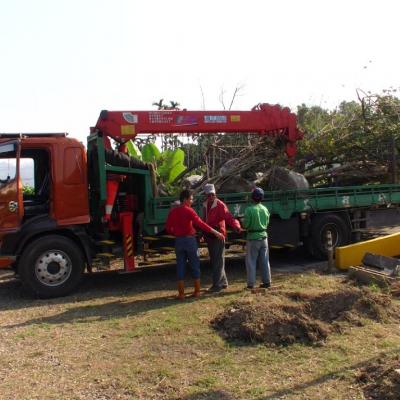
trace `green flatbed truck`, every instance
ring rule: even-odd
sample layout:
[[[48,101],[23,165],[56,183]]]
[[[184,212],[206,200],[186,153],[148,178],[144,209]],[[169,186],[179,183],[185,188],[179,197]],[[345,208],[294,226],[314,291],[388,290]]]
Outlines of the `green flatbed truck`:
[[[361,233],[374,224],[378,218],[382,224],[394,224],[400,215],[400,185],[367,185],[332,188],[319,188],[303,190],[295,190],[266,192],[263,204],[269,209],[271,216],[269,231],[269,244],[271,248],[292,248],[303,246],[316,258],[325,259],[327,254],[326,238],[327,230],[331,231],[334,247],[341,246],[360,240]],[[171,197],[154,197],[152,190],[151,175],[149,171],[109,165],[101,157],[95,157],[99,163],[91,170],[100,172],[95,186],[99,188],[95,201],[92,205],[92,209],[101,209],[100,205],[107,201],[106,178],[108,172],[134,176],[136,190],[135,195],[139,197],[140,232],[135,236],[144,238],[145,250],[153,252],[158,248],[167,248],[172,246],[172,239],[164,232],[164,224],[171,206],[177,198]],[[251,203],[250,193],[218,193],[218,197],[226,203],[231,213],[237,218],[243,217],[245,208]],[[89,152],[94,151],[101,155],[104,151],[101,138],[94,135],[89,140]],[[201,207],[204,200],[202,196],[195,196],[194,207],[201,216]],[[230,231],[227,244],[240,242],[240,236]],[[125,193],[127,189],[122,185],[121,190]]]

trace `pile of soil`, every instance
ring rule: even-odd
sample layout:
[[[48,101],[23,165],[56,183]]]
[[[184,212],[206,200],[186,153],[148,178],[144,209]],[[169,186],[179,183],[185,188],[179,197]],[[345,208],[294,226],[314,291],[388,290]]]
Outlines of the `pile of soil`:
[[[399,318],[398,306],[392,303],[390,296],[380,293],[373,292],[366,288],[359,288],[348,286],[332,292],[315,292],[305,293],[298,291],[271,291],[262,296],[252,296],[233,303],[226,310],[215,317],[211,322],[212,326],[225,338],[231,340],[240,340],[246,342],[261,342],[269,344],[289,344],[297,342],[310,344],[322,341],[332,332],[341,330],[347,325],[361,325],[366,318],[381,322],[386,322]]]
[[[357,381],[361,384],[366,399],[393,400],[399,399],[400,395],[400,354],[383,357],[373,362],[361,369]]]

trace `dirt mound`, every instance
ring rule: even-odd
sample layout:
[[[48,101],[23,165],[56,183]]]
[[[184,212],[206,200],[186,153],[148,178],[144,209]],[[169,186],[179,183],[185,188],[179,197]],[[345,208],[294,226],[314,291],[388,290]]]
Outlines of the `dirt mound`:
[[[357,379],[360,384],[361,382],[366,399],[393,400],[399,399],[400,395],[400,354],[383,357],[361,369]]]
[[[324,340],[332,331],[340,331],[345,324],[362,325],[365,318],[383,322],[398,318],[399,313],[396,305],[392,304],[390,296],[384,294],[372,292],[365,288],[346,287],[342,289],[330,292],[312,292],[306,293],[295,291],[267,292],[266,296],[253,296],[233,303],[223,312],[211,321],[212,326],[224,337],[228,339],[237,339],[247,342],[262,342],[272,344],[289,344],[297,342],[310,344]]]

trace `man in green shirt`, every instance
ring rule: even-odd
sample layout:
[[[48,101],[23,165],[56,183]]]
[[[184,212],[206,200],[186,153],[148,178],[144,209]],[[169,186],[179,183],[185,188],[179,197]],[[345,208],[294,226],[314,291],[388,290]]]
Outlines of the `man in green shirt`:
[[[264,190],[256,186],[252,192],[252,199],[254,204],[246,208],[243,222],[243,226],[247,231],[246,256],[247,286],[248,290],[254,288],[256,281],[256,272],[257,264],[261,272],[262,283],[259,287],[269,288],[271,284],[271,273],[270,269],[268,245],[267,233],[267,229],[269,222],[270,215],[268,210],[261,202],[264,196]]]

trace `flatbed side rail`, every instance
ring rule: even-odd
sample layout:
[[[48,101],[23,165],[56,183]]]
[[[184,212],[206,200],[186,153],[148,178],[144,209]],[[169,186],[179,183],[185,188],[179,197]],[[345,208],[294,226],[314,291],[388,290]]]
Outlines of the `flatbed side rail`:
[[[266,192],[263,204],[267,206],[271,214],[279,216],[282,219],[288,219],[297,213],[310,213],[320,211],[351,209],[354,208],[371,207],[375,208],[384,207],[393,207],[400,206],[400,185],[365,185],[361,186],[354,186],[335,188],[319,188],[303,190],[278,191]],[[162,229],[168,213],[172,204],[177,199],[174,197],[161,197],[151,199],[149,207],[151,211],[152,218],[145,218],[145,230],[149,234],[157,233]],[[222,199],[227,205],[233,215],[238,218],[243,217],[245,208],[251,203],[251,194],[247,192],[240,193],[218,194],[218,197]],[[200,216],[203,199],[203,196],[195,196],[194,207]]]

